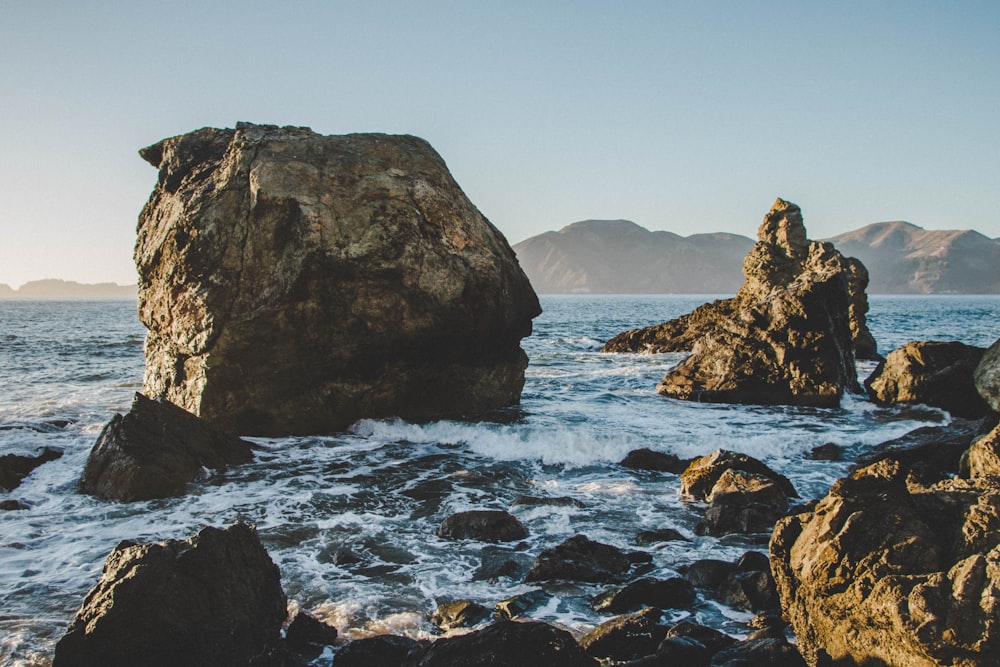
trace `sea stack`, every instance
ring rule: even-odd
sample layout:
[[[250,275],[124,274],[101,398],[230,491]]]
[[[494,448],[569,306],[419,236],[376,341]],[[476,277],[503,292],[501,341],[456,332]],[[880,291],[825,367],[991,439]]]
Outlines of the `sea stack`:
[[[411,420],[475,416],[519,401],[527,359],[519,344],[540,311],[538,300],[506,240],[466,197],[430,144],[416,137],[375,134],[322,136],[306,128],[240,124],[234,130],[206,128],[161,141],[139,152],[159,170],[158,182],[140,217],[135,255],[139,276],[139,314],[147,328],[144,394],[167,399],[223,429],[247,435],[307,434],[342,430],[358,419],[396,416]]]
[[[876,345],[866,325],[868,272],[858,260],[844,257],[829,243],[808,240],[800,208],[779,198],[758,229],[758,240],[744,260],[745,281],[735,297],[703,305],[691,313],[661,325],[628,331],[616,336],[603,347],[604,352],[659,352],[692,351],[689,358],[668,373],[656,391],[674,398],[712,402],[837,406],[844,391],[861,391],[856,379],[855,356],[876,357]]]

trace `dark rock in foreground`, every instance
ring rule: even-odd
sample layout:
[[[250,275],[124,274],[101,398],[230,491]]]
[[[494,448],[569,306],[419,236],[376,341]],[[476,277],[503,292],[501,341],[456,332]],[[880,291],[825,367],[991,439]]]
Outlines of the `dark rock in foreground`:
[[[643,448],[631,451],[627,455],[620,463],[623,467],[642,470],[665,472],[676,474],[683,472],[692,460],[681,459],[674,455]]]
[[[300,612],[296,614],[285,633],[285,640],[288,647],[300,651],[318,654],[321,646],[333,646],[339,636],[336,628],[305,612]]]
[[[338,651],[334,659],[334,667],[400,667],[411,653],[418,653],[426,647],[426,643],[408,637],[392,635],[378,635],[353,641]]]
[[[278,646],[281,626],[286,617],[286,597],[282,590],[278,569],[262,546],[254,529],[243,524],[236,524],[226,529],[206,528],[189,540],[149,544],[122,543],[108,556],[100,581],[87,595],[68,631],[56,645],[53,667],[174,667],[181,664],[196,667],[242,667]]]
[[[808,241],[799,207],[779,199],[765,218],[758,232],[758,242],[744,260],[745,282],[734,298],[707,304],[669,323],[621,333],[603,347],[604,352],[660,352],[691,351],[691,356],[667,374],[657,388],[658,393],[674,398],[711,402],[837,406],[844,391],[858,391],[854,358],[878,358],[874,340],[866,326],[868,273],[860,262],[843,256],[829,243]]]
[[[544,551],[535,559],[525,581],[566,580],[600,583],[611,583],[621,580],[634,564],[629,555],[610,545],[592,541],[583,535],[575,535],[556,547]]]
[[[153,400],[136,393],[129,414],[115,416],[103,429],[88,458],[80,483],[81,490],[102,498],[127,502],[180,495],[204,468],[218,469],[252,460],[252,445],[248,442],[221,432],[197,417],[164,399]]]
[[[460,190],[440,156],[421,138],[377,134],[321,136],[306,128],[240,124],[234,130],[206,128],[164,140],[139,152],[159,172],[158,182],[140,216],[134,257],[139,274],[139,315],[147,331],[144,393],[165,398],[231,432],[262,435],[310,434],[341,430],[361,418],[398,417],[415,420],[478,415],[519,401],[527,359],[519,345],[541,307],[507,242]]]
[[[452,540],[469,539],[490,542],[508,542],[524,539],[528,534],[526,528],[513,516],[507,512],[498,510],[471,510],[453,514],[446,518],[436,532],[439,537]]]
[[[806,667],[806,662],[798,650],[783,638],[748,639],[721,650],[712,657],[711,667],[756,667],[760,666],[777,667]]]
[[[655,653],[666,632],[666,628],[659,625],[661,610],[654,608],[647,608],[637,612],[614,618],[599,625],[580,639],[579,644],[589,655],[599,659],[631,660]]]
[[[943,409],[959,417],[974,419],[983,417],[989,411],[986,403],[977,390],[972,376],[984,353],[985,349],[956,342],[910,342],[888,353],[885,359],[865,381],[864,386],[873,400],[883,405],[901,403],[922,404]]]
[[[568,632],[540,622],[501,621],[482,629],[461,636],[439,639],[418,655],[411,655],[404,663],[404,667],[476,667],[488,665],[494,667],[597,667],[597,661],[587,655]]]
[[[0,456],[0,490],[10,491],[16,489],[21,483],[34,469],[43,464],[58,459],[63,455],[62,451],[53,448],[45,447],[42,452],[34,456],[29,456],[10,454]]]

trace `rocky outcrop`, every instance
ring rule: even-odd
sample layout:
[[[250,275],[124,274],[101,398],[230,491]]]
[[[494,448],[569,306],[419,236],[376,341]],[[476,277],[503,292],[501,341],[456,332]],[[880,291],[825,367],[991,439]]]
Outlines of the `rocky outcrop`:
[[[122,543],[108,556],[100,581],[87,595],[68,631],[56,645],[53,667],[123,667],[137,665],[164,667],[179,665],[243,667],[278,646],[281,626],[286,617],[286,597],[281,587],[278,569],[262,546],[253,528],[237,523],[227,529],[205,528],[191,539],[149,544]]]
[[[885,459],[838,481],[813,512],[787,517],[778,522],[771,540],[772,567],[783,609],[795,632],[798,645],[810,665],[841,664],[879,664],[914,667],[945,665],[976,667],[1000,664],[1000,482],[996,477],[951,478],[927,485],[897,460]]]
[[[524,539],[528,534],[526,528],[512,515],[507,512],[498,510],[470,510],[451,515],[444,520],[436,532],[439,537],[452,540],[469,539],[490,542],[508,542]]]
[[[858,391],[854,358],[876,358],[875,344],[867,328],[866,269],[856,260],[844,257],[829,243],[808,241],[798,206],[779,199],[765,218],[758,232],[759,240],[744,260],[745,282],[734,298],[707,304],[672,322],[619,334],[602,348],[604,352],[662,352],[691,351],[690,357],[668,373],[656,391],[673,398],[711,402],[837,406],[844,391]]]
[[[128,502],[179,495],[205,468],[220,469],[252,460],[252,444],[222,432],[190,413],[164,399],[152,400],[136,392],[130,411],[125,415],[118,414],[104,427],[88,458],[80,483],[81,491],[106,499]]]
[[[863,384],[873,400],[881,404],[907,403],[927,405],[940,408],[960,417],[972,419],[984,417],[988,408],[975,386],[972,375],[986,350],[958,342],[909,342],[901,347],[891,351]]]
[[[974,372],[974,383],[981,397],[988,405],[992,411],[1000,413],[1000,338],[988,348]]]
[[[587,655],[568,632],[538,621],[501,621],[482,629],[463,635],[438,640],[418,655],[411,654],[404,663],[404,667],[471,667],[485,665],[500,667],[597,667],[597,661]]]
[[[62,451],[47,446],[39,453],[35,455],[25,455],[7,454],[0,456],[0,490],[9,491],[16,489],[29,474],[42,464],[58,459],[63,455]]]
[[[527,360],[519,345],[541,308],[508,243],[465,197],[435,150],[415,137],[374,134],[320,136],[305,128],[239,124],[235,130],[204,129],[167,139],[139,152],[159,170],[158,182],[140,217],[134,258],[139,272],[139,314],[147,329],[144,393],[165,398],[225,429],[246,434],[280,435],[337,431],[364,417],[398,417],[415,420],[476,415],[519,401]]]

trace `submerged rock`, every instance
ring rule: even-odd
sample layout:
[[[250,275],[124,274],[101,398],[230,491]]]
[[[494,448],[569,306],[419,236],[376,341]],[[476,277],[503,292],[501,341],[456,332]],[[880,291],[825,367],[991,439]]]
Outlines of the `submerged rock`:
[[[27,476],[36,468],[43,464],[60,458],[64,453],[57,449],[46,447],[40,453],[33,456],[23,455],[7,454],[0,456],[0,490],[10,491],[16,489]]]
[[[471,510],[453,514],[446,518],[436,532],[439,537],[452,540],[469,539],[490,542],[508,542],[524,539],[528,534],[526,528],[512,515],[507,512],[498,510]]]
[[[664,352],[691,351],[691,356],[667,374],[657,388],[658,393],[674,398],[711,402],[837,406],[844,391],[861,391],[856,379],[855,358],[876,358],[875,344],[866,326],[867,298],[867,272],[858,260],[843,257],[829,242],[808,241],[798,206],[779,199],[765,218],[758,232],[758,242],[744,260],[745,282],[733,299],[709,303],[672,322],[619,334],[602,348],[605,352]]]
[[[416,655],[412,654],[404,663],[404,667],[472,667],[486,665],[497,667],[597,667],[597,661],[587,655],[568,632],[538,621],[501,621],[468,634],[440,639]]]
[[[144,393],[169,400],[225,429],[245,434],[278,435],[339,431],[362,417],[399,417],[416,420],[478,415],[519,401],[527,359],[519,345],[541,308],[508,243],[463,194],[440,157],[423,139],[379,134],[323,136],[304,128],[240,124],[233,130],[207,128],[164,140],[139,152],[159,170],[158,182],[140,216],[135,254],[139,277],[139,314],[147,331]]]
[[[136,392],[130,411],[125,415],[118,414],[104,427],[88,458],[80,483],[81,490],[102,498],[127,502],[180,495],[204,468],[219,469],[235,464],[246,463],[252,460],[252,444],[222,432],[197,417],[164,399],[152,400]]]
[[[909,403],[922,404],[943,409],[959,417],[974,419],[983,417],[989,409],[976,388],[972,375],[986,350],[958,342],[909,342],[901,347],[891,351],[863,384],[873,400],[881,404]]]
[[[56,645],[53,667],[130,667],[138,664],[153,667],[187,665],[194,667],[246,666],[254,658],[268,653],[279,644],[281,627],[287,615],[287,601],[281,586],[278,567],[272,562],[252,527],[239,523],[224,529],[207,527],[190,539],[148,544],[121,543],[108,557],[100,581],[87,595],[69,629]]]

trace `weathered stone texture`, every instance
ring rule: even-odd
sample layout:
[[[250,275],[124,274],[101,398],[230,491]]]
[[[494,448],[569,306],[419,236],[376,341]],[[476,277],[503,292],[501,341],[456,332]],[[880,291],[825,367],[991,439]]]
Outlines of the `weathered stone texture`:
[[[531,319],[540,312],[537,299],[505,239],[466,198],[436,151],[416,137],[373,134],[321,136],[308,129],[239,124],[235,130],[203,129],[162,141],[141,151],[142,156],[159,169],[159,180],[140,217],[134,258],[140,275],[139,313],[147,329],[144,394],[164,397],[224,428],[238,433],[276,435],[341,430],[359,418],[397,416],[413,420],[474,415],[519,401],[527,361],[518,341],[531,332]]]

